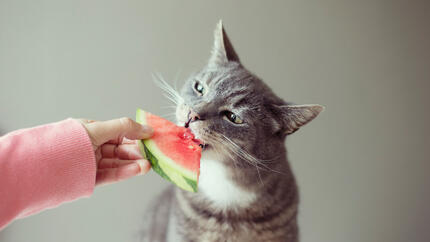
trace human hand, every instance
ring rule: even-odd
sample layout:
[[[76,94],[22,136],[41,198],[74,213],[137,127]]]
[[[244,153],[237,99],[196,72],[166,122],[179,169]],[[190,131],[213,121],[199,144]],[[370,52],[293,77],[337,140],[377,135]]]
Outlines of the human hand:
[[[117,182],[141,174],[145,174],[150,168],[150,163],[142,157],[136,140],[150,138],[153,132],[152,128],[148,126],[143,126],[129,118],[121,118],[107,121],[96,121],[83,119],[79,120],[85,128],[91,140],[95,154],[97,168],[96,181],[96,185],[102,185]]]

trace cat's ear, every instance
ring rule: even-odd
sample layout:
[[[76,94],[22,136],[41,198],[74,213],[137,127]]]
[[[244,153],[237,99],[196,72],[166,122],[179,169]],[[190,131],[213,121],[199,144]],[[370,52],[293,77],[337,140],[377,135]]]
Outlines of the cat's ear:
[[[222,20],[221,19],[218,23],[214,32],[214,43],[213,47],[209,61],[209,65],[221,65],[230,61],[240,62],[239,58],[234,49],[224,29],[222,22]]]
[[[288,135],[293,133],[299,129],[302,126],[308,123],[318,116],[319,113],[324,110],[323,106],[316,104],[297,105],[287,104],[289,105],[277,106],[277,107],[280,112],[282,121],[281,120],[282,126],[281,128],[283,133]]]

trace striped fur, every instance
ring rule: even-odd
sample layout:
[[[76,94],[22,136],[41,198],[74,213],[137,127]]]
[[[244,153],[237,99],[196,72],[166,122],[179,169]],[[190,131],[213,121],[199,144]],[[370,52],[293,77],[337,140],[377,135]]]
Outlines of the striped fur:
[[[187,81],[179,94],[167,86],[163,86],[177,105],[176,113],[178,124],[182,125],[190,119],[189,114],[194,113],[198,115],[189,125],[194,134],[208,146],[204,149],[201,164],[200,190],[195,194],[171,187],[162,193],[151,208],[145,219],[146,224],[142,236],[142,241],[235,241],[274,241],[295,242],[299,240],[297,218],[299,197],[296,183],[288,162],[286,149],[284,143],[287,136],[317,116],[322,109],[320,105],[292,105],[277,97],[265,83],[243,67],[220,22],[215,32],[215,43],[209,63],[203,70],[192,75]],[[228,120],[224,111],[232,112],[244,122],[238,124]],[[195,88],[196,83],[205,90],[200,92]]]

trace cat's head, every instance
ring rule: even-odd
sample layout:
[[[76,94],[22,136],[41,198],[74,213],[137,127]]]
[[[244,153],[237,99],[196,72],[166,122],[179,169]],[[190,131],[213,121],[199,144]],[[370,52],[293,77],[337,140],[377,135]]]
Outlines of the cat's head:
[[[243,67],[220,21],[216,28],[214,45],[211,56],[206,67],[199,72],[194,74],[187,80],[180,93],[179,103],[176,112],[177,124],[189,127],[197,137],[205,143],[204,152],[210,152],[217,155],[219,160],[243,159],[253,162],[271,159],[282,149],[285,137],[313,119],[322,111],[323,107],[319,105],[295,105],[288,103],[277,97],[264,82]]]

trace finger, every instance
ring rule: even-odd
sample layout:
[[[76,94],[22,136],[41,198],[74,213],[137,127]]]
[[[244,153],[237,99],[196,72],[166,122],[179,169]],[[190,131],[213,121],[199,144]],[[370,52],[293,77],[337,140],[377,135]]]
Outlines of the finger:
[[[122,140],[119,140],[118,138],[114,140],[110,140],[105,143],[114,144],[137,144],[137,141],[139,140],[135,140],[129,139],[125,137],[123,137]]]
[[[103,158],[115,158],[117,157],[118,149],[118,145],[112,144],[103,144],[101,147],[101,153]]]
[[[121,166],[127,165],[129,164],[136,163],[136,160],[124,160],[112,158],[103,158],[105,159],[101,159],[97,167],[97,169],[98,169],[117,168]]]
[[[137,144],[123,144],[119,145],[109,144],[105,144],[101,146],[102,157],[105,158],[117,158],[127,160],[131,160],[142,159],[143,157]]]
[[[140,159],[144,158],[142,154],[138,145],[136,144],[121,144],[123,145],[119,145],[117,151],[117,155],[119,159],[134,160]]]
[[[98,169],[117,168],[121,166],[123,166],[134,163],[138,163],[140,166],[144,167],[148,165],[149,163],[147,160],[143,159],[132,160],[128,160],[116,159],[107,158],[100,160],[100,161],[97,167],[97,169]]]
[[[107,121],[95,122],[87,124],[89,131],[97,145],[100,145],[110,140],[116,140],[120,143],[122,142],[122,138],[125,137],[129,139],[145,139],[151,137],[153,132],[152,128],[148,126],[144,126],[136,122],[129,118],[121,118]]]
[[[97,171],[96,181],[96,185],[100,185],[112,183],[127,179],[135,176],[141,174],[145,174],[150,168],[149,162],[143,162],[139,160],[139,161],[134,163],[123,166],[117,167],[119,168],[102,169]]]
[[[139,174],[140,172],[140,168],[138,164],[134,163],[118,168],[106,169],[98,170],[97,172],[96,181],[96,185],[100,185],[112,183],[129,178],[130,178]]]
[[[127,139],[129,138],[124,137],[122,141],[122,144],[137,144],[137,140]]]
[[[86,119],[80,118],[81,119],[76,119],[83,124],[86,124],[96,122],[95,120]]]

